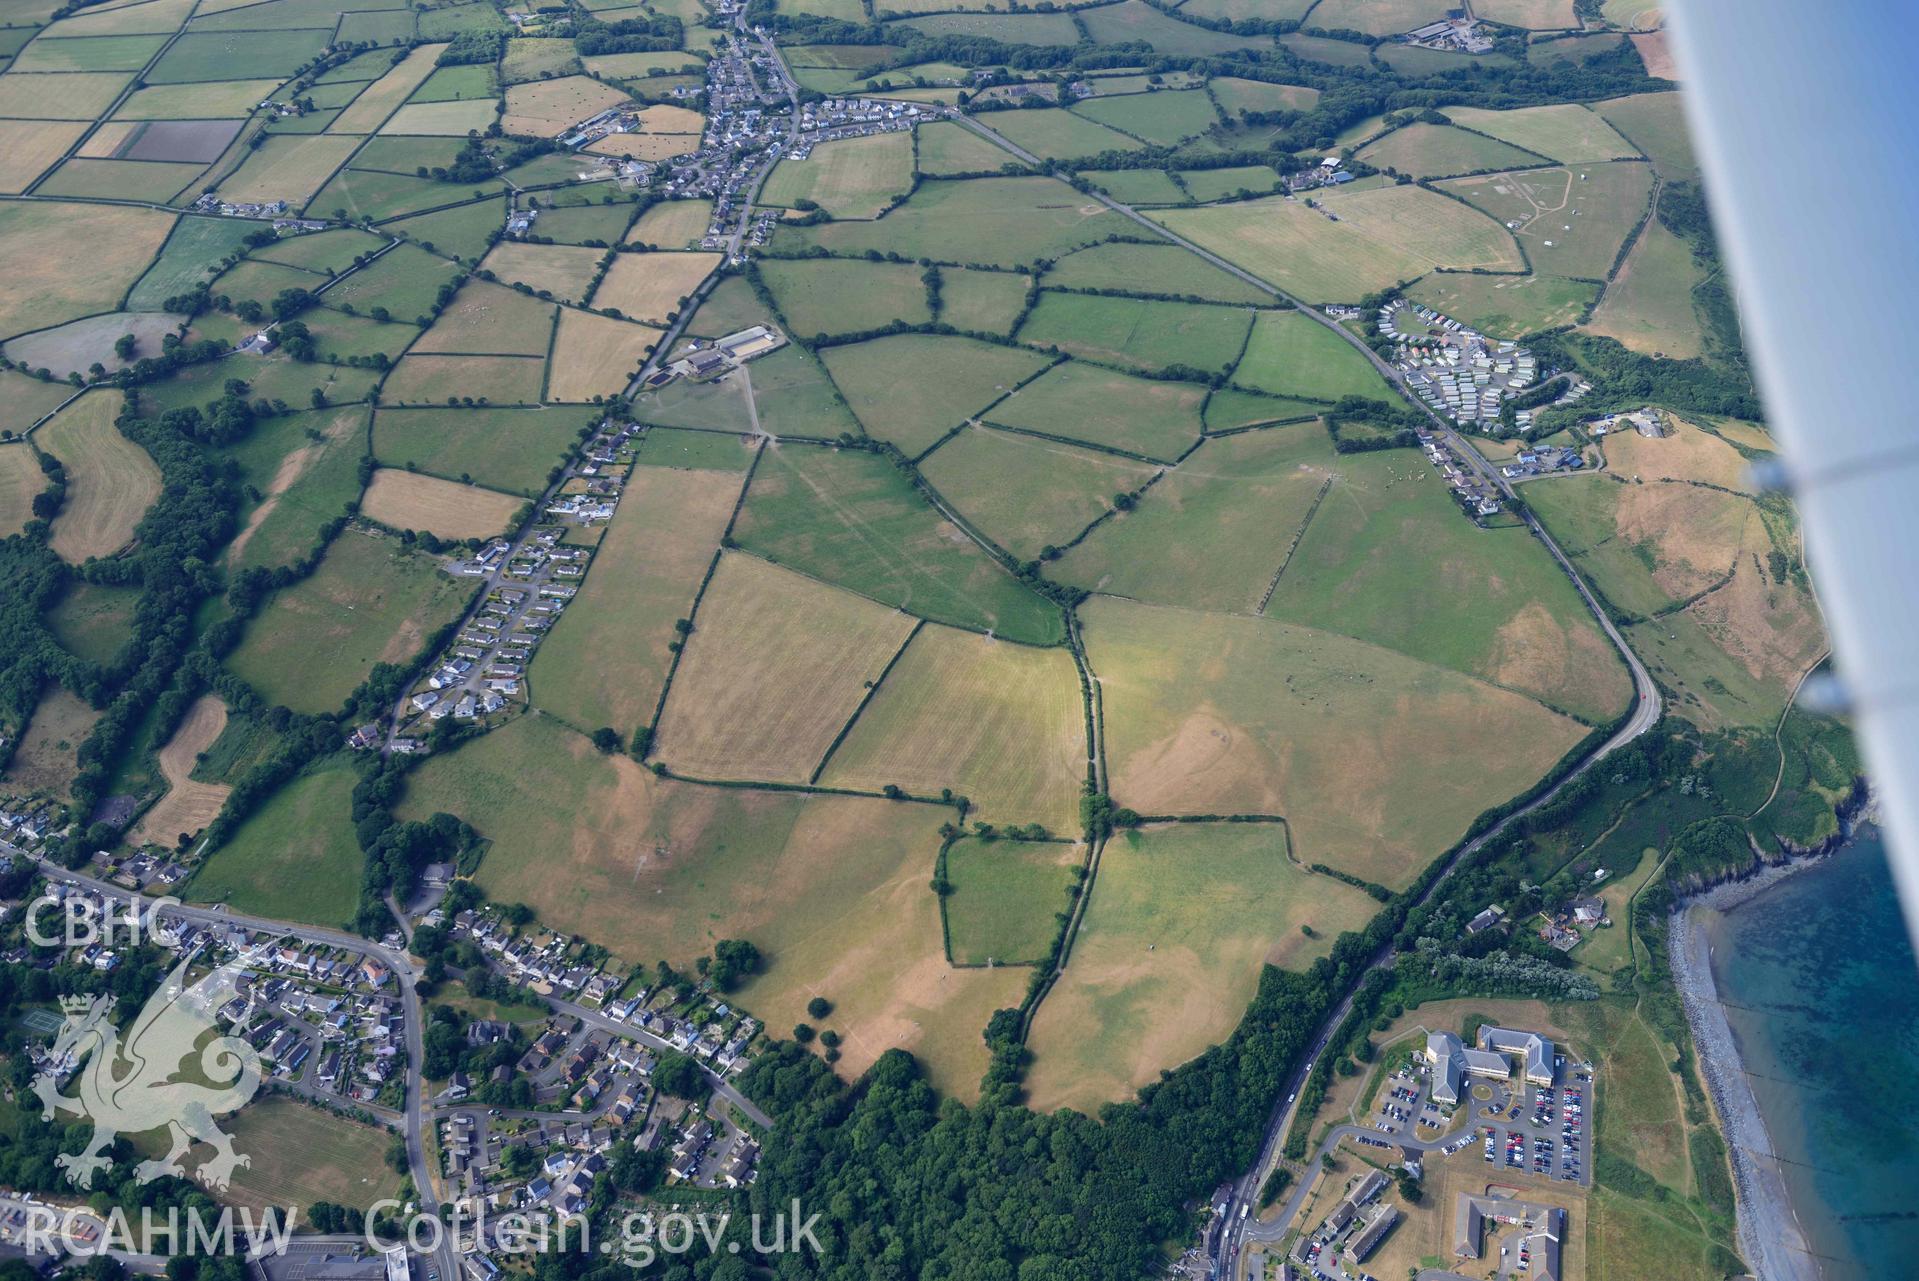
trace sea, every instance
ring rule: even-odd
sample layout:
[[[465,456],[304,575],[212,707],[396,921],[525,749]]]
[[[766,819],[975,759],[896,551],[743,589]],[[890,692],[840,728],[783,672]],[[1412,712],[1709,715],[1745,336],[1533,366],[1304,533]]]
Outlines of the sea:
[[[1842,849],[1706,922],[1713,944],[1713,975],[1802,1227],[1828,1281],[1919,1275],[1919,1097],[1919,966],[1900,910],[1882,842],[1874,830],[1865,829]]]

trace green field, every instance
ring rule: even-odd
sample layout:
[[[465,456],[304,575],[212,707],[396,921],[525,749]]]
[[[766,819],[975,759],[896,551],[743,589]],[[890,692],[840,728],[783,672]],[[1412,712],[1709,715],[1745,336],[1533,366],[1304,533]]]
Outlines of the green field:
[[[1594,109],[1625,138],[1648,157],[1661,177],[1669,181],[1696,181],[1698,177],[1697,161],[1686,126],[1680,94],[1676,91],[1632,95],[1595,104]]]
[[[1219,123],[1219,117],[1210,97],[1203,88],[1094,98],[1073,108],[1074,113],[1157,146],[1171,146],[1206,132]]]
[[[914,264],[872,263],[861,260],[805,259],[769,259],[759,270],[793,333],[807,337],[867,332],[897,322],[922,326],[932,320],[921,269]]]
[[[146,84],[166,84],[228,81],[246,78],[287,77],[329,44],[329,32],[316,30],[289,30],[285,31],[239,31],[215,33],[190,32],[179,38],[143,77]]]
[[[239,251],[244,237],[258,229],[258,224],[236,219],[195,217],[181,217],[156,260],[130,291],[127,302],[129,310],[157,309],[166,298],[187,292],[195,285],[204,282],[225,257]]]
[[[934,176],[970,173],[996,172],[1006,165],[1019,163],[1011,153],[981,137],[959,123],[948,121],[938,121],[916,129],[917,167],[921,173]]]
[[[1099,245],[1077,251],[1059,260],[1043,279],[1045,285],[1062,289],[1109,291],[1229,303],[1267,305],[1275,302],[1274,296],[1243,281],[1181,247],[1162,243],[1143,244],[1123,242]]]
[[[766,204],[791,206],[802,200],[813,202],[835,218],[871,219],[879,215],[891,202],[911,189],[913,177],[913,137],[907,132],[891,132],[818,144],[806,160],[784,159],[768,179],[761,198]]]
[[[1136,507],[1101,526],[1049,570],[1049,576],[1086,588],[1148,601],[1249,614],[1255,611],[1331,471],[1334,458],[1327,435],[1315,422],[1211,440],[1147,492]]]
[[[1006,336],[1023,309],[1031,278],[1023,274],[959,268],[942,269],[939,321],[960,330]]]
[[[254,1102],[237,1113],[227,1125],[236,1149],[251,1158],[248,1166],[236,1173],[223,1199],[262,1213],[275,1206],[282,1214],[289,1205],[307,1207],[321,1201],[363,1209],[400,1193],[402,1176],[387,1166],[384,1157],[393,1136],[386,1130],[343,1119],[333,1113],[289,1099],[268,1098]]]
[[[1465,520],[1422,456],[1398,450],[1339,456],[1335,485],[1310,525],[1266,610],[1269,615],[1350,635],[1517,690],[1596,724],[1618,714],[1631,696],[1625,669],[1562,571],[1521,526],[1482,529]]]
[[[920,31],[932,35],[957,35],[978,36],[1011,44],[1050,46],[1076,44],[1081,37],[1067,13],[945,13],[900,21],[889,25]]]
[[[231,670],[252,685],[268,702],[315,714],[334,711],[359,686],[376,663],[406,664],[416,657],[426,637],[459,616],[471,587],[441,572],[434,558],[402,550],[394,539],[349,529],[332,542],[315,574],[268,597],[227,662]]]
[[[1233,77],[1219,77],[1210,81],[1208,86],[1221,110],[1229,120],[1237,118],[1241,112],[1266,112],[1282,110],[1308,111],[1317,103],[1320,93],[1317,89],[1300,86],[1276,84]],[[1188,9],[1211,0],[1188,0]]]
[[[1689,246],[1655,217],[1649,220],[1585,326],[1593,333],[1616,339],[1635,352],[1675,359],[1696,358],[1704,353],[1704,330],[1693,301],[1693,291],[1704,279]]]
[[[1529,334],[1572,323],[1578,319],[1600,290],[1595,283],[1547,276],[1495,276],[1466,273],[1434,273],[1421,279],[1405,292],[1408,299],[1434,308],[1496,338],[1516,340]]]
[[[1195,170],[1181,170],[1177,178],[1195,201],[1208,202],[1249,194],[1255,196],[1269,194],[1278,189],[1280,180],[1277,170],[1265,165]]]
[[[1157,169],[1118,169],[1095,173],[1090,180],[1114,199],[1128,205],[1183,205],[1191,202],[1187,192],[1165,171]]]
[[[1110,509],[1116,495],[1139,488],[1159,469],[1156,465],[1022,434],[973,426],[945,442],[921,464],[926,479],[981,534],[1021,560],[1039,558],[1047,547],[1063,546]]]
[[[135,586],[105,586],[80,582],[69,587],[46,616],[46,621],[63,648],[88,662],[109,663],[131,637],[134,611],[140,593]]]
[[[238,466],[249,498],[241,513],[241,530],[228,549],[228,563],[237,568],[281,566],[302,558],[317,545],[322,526],[339,515],[360,496],[359,464],[366,452],[367,408],[357,406],[284,415],[259,421],[243,440],[224,451]]]
[[[350,920],[358,904],[364,857],[355,838],[351,820],[351,794],[359,776],[345,757],[334,755],[279,790],[245,820],[223,846],[212,852],[187,887],[188,901],[224,903],[235,910],[275,918],[336,927]]]
[[[737,471],[699,471],[638,468],[594,557],[591,574],[537,653],[528,677],[536,705],[587,732],[607,724],[629,739],[635,728],[651,723],[671,660],[675,621],[690,615],[695,595],[713,560],[741,489],[742,477]]]
[[[1375,167],[1420,179],[1541,164],[1545,158],[1500,141],[1455,127],[1414,122],[1393,132],[1364,148],[1355,158]]]
[[[1640,153],[1592,109],[1577,104],[1560,104],[1499,111],[1453,106],[1446,113],[1453,122],[1563,163],[1574,164],[1633,157]]]
[[[1264,963],[1298,970],[1326,951],[1340,932],[1361,927],[1379,906],[1367,894],[1329,878],[1310,876],[1288,862],[1285,828],[1277,824],[1191,824],[1128,832],[1108,842],[1089,890],[1090,899],[1063,975],[1040,1008],[1027,1041],[1035,1057],[1029,1083],[1035,1108],[1074,1106],[1090,1111],[1101,1102],[1123,1098],[1227,1036],[1252,1000]]]
[[[1244,309],[1136,299],[1044,292],[1017,335],[1024,344],[1056,347],[1071,354],[1148,371],[1161,371],[1175,366],[1204,373],[1229,370],[1240,355],[1253,315]]]
[[[1299,312],[1261,312],[1256,321],[1244,355],[1233,372],[1233,382],[1242,387],[1280,397],[1292,397],[1332,402],[1353,394],[1391,402],[1394,392],[1363,353],[1324,325]]]
[[[1624,161],[1458,179],[1441,188],[1463,199],[1514,229],[1536,273],[1604,280],[1627,237],[1646,214],[1653,181],[1651,167],[1643,162]]]
[[[1266,425],[1315,415],[1325,408],[1317,403],[1261,395],[1231,387],[1225,387],[1216,390],[1207,403],[1204,415],[1206,431],[1214,433],[1227,432],[1242,428]]]
[[[411,319],[427,315],[443,285],[451,282],[459,270],[453,265],[413,245],[402,244],[327,292],[326,304],[333,307],[351,306],[362,312],[377,315],[382,309],[398,319]]]
[[[1419,660],[1334,634],[1263,619],[1195,612],[1098,597],[1082,606],[1089,666],[1100,681],[1111,796],[1141,813],[1206,814],[1261,813],[1286,816],[1300,862],[1322,862],[1388,886],[1402,886],[1460,835],[1479,812],[1525,790],[1584,735],[1584,728],[1519,695]],[[1433,761],[1456,748],[1460,724],[1476,725],[1471,771],[1434,770]]]
[[[946,878],[953,887],[942,903],[952,961],[962,965],[1037,963],[1045,956],[1060,928],[1060,916],[1070,910],[1072,875],[1079,862],[1079,847],[1064,844],[1000,841],[984,842],[970,838],[955,843],[946,854]]]
[[[1200,412],[1208,390],[1204,385],[1137,378],[1101,367],[1068,360],[1050,370],[993,407],[987,418],[992,424],[1058,436],[1172,462],[1197,441],[1202,429]]]
[[[740,545],[771,560],[927,618],[1035,644],[1057,644],[1063,634],[1057,608],[1022,585],[926,503],[897,469],[876,455],[860,451],[793,445],[771,447],[760,462],[732,535]]]
[[[1088,755],[1085,714],[1075,663],[1064,647],[1045,649],[931,625],[916,632],[827,762],[819,781],[827,786],[879,790],[892,783],[916,795],[938,795],[947,789],[972,801],[970,815],[995,823],[1040,823],[1056,833],[1075,829]]]
[[[910,456],[920,454],[955,427],[1046,367],[1048,358],[1035,353],[953,337],[900,335],[826,349],[822,354],[825,366],[868,434],[897,445]],[[900,369],[911,369],[914,377],[904,382],[898,378]]]
[[[1093,40],[1102,44],[1144,41],[1157,52],[1177,57],[1223,54],[1235,49],[1269,47],[1270,38],[1232,35],[1183,23],[1140,0],[1123,0],[1123,3],[1087,9],[1080,16]]]
[[[456,479],[469,476],[494,488],[534,496],[544,485],[548,472],[570,446],[590,416],[579,409],[453,408],[382,408],[377,412],[373,433],[374,456],[382,465],[411,468]]]
[[[1044,160],[1064,161],[1094,157],[1109,152],[1125,153],[1143,149],[1143,142],[1074,112],[1055,107],[994,112],[981,121],[985,126],[1014,144]]]
[[[1058,180],[1047,176],[923,182],[907,202],[873,223],[847,222],[781,231],[774,244],[819,245],[834,253],[894,252],[909,258],[930,257],[940,262],[971,263],[1010,267],[1060,255],[1126,230],[1130,223]]]

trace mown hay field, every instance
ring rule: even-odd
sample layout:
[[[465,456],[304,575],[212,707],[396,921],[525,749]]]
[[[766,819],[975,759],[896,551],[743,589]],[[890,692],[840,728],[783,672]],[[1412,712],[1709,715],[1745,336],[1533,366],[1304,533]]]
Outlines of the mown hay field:
[[[570,308],[561,308],[549,366],[545,399],[555,403],[592,401],[596,396],[611,396],[623,391],[658,343],[663,331],[651,326],[622,321]]]
[[[423,45],[413,49],[381,77],[359,93],[328,127],[328,132],[336,134],[368,134],[377,130],[433,73],[438,55],[446,49],[446,45]]]
[[[1451,844],[1480,812],[1525,790],[1582,737],[1585,728],[1525,697],[1419,660],[1332,633],[1262,619],[1192,612],[1101,597],[1084,606],[1089,665],[1101,684],[1114,801],[1146,814],[1283,814],[1290,824],[1296,856],[1304,863],[1322,862],[1387,886],[1403,886]],[[1471,769],[1447,769],[1467,725],[1471,725]]]
[[[767,970],[739,993],[740,1002],[778,1028],[801,1021],[809,998],[825,994],[837,1008],[828,1023],[843,1037],[841,1070],[855,1074],[896,1044],[920,1057],[940,1089],[970,1098],[987,1059],[980,1031],[992,1010],[1017,1001],[1025,971],[953,971],[944,960],[937,898],[929,887],[939,843],[938,826],[953,813],[942,807],[868,799],[699,786],[658,778],[624,756],[600,756],[586,739],[549,719],[527,716],[426,764],[410,777],[400,816],[423,819],[440,810],[462,815],[491,841],[477,878],[491,899],[526,902],[541,915],[612,949],[687,965],[723,938],[751,938],[767,959]]]
[[[0,443],[0,537],[6,537],[21,531],[33,517],[32,500],[46,485],[46,479],[31,448],[23,442]]]
[[[913,138],[911,132],[893,132],[819,143],[805,160],[785,159],[776,167],[760,197],[766,204],[791,207],[803,200],[810,201],[835,218],[874,218],[913,185]]]
[[[590,301],[596,309],[616,309],[626,317],[648,323],[665,325],[669,318],[719,264],[722,256],[716,253],[661,253],[618,254]]]
[[[382,398],[398,405],[432,405],[445,403],[451,398],[467,398],[499,405],[538,405],[541,401],[545,364],[541,356],[480,356],[409,353],[396,365],[382,386]]]
[[[1090,1112],[1103,1102],[1120,1100],[1229,1035],[1251,1001],[1265,963],[1297,970],[1327,951],[1340,932],[1361,927],[1379,907],[1367,893],[1329,877],[1311,875],[1288,860],[1285,829],[1280,824],[1194,824],[1158,826],[1120,834],[1106,844],[1068,964],[1040,1007],[1027,1042],[1035,1057],[1028,1084],[1035,1109],[1073,1106]]]
[[[587,732],[606,724],[626,735],[651,722],[671,663],[676,621],[689,616],[700,585],[714,557],[743,482],[739,471],[636,468],[595,556],[593,570],[537,653],[529,676],[535,704]]]
[[[13,194],[24,192],[42,174],[61,158],[86,130],[88,124],[78,121],[0,120],[0,193]]]
[[[563,301],[583,301],[594,281],[603,250],[562,245],[541,245],[512,240],[501,240],[481,263],[482,269],[493,272],[506,284],[523,283],[536,292],[546,291]]]
[[[775,444],[762,456],[733,533],[739,544],[765,558],[919,616],[1035,644],[1057,644],[1064,636],[1057,608],[1020,583],[954,525],[940,516],[891,464],[867,452]]]
[[[0,270],[8,284],[0,294],[0,339],[115,308],[128,287],[147,269],[169,234],[176,215],[142,208],[50,201],[0,204]],[[70,249],[75,243],[88,245],[87,271],[70,271]]]
[[[136,525],[161,490],[161,472],[142,448],[120,433],[114,422],[124,402],[122,393],[112,390],[94,390],[65,408],[34,433],[38,448],[60,460],[67,469],[68,487],[65,501],[52,526],[51,547],[66,560],[77,564],[89,558],[110,556],[131,541]]]
[[[677,772],[703,778],[801,782],[809,780],[834,739],[905,642],[914,625],[910,616],[747,555],[724,555],[696,615],[660,720],[654,755]]]
[[[171,847],[181,835],[198,834],[218,813],[231,789],[228,785],[194,781],[190,776],[200,755],[210,747],[227,725],[227,709],[219,697],[209,694],[196,698],[157,755],[159,767],[168,791],[143,815],[130,836],[135,843],[150,841]]]
[[[404,663],[416,656],[427,638],[462,612],[470,586],[441,572],[433,557],[403,549],[395,539],[350,528],[330,543],[320,566],[310,577],[269,597],[226,663],[270,702],[313,714],[335,711],[377,663]]]
[[[502,124],[507,133],[554,138],[576,124],[629,99],[625,93],[585,76],[575,75],[510,85],[505,92],[506,111]]]
[[[277,135],[268,137],[219,187],[220,198],[235,203],[285,201],[290,208],[300,209],[323,187],[336,168],[347,160],[362,139],[324,134],[320,135]]]
[[[523,505],[523,499],[484,488],[391,468],[377,469],[361,499],[361,510],[368,518],[397,529],[424,531],[449,540],[489,537],[504,531],[515,512]]]
[[[1064,648],[1039,649],[929,624],[914,635],[834,753],[820,781],[827,786],[879,790],[891,783],[917,795],[936,795],[946,788],[973,801],[972,814],[993,823],[1040,823],[1056,834],[1076,828],[1079,796],[1088,769],[1085,712],[1075,663]]]

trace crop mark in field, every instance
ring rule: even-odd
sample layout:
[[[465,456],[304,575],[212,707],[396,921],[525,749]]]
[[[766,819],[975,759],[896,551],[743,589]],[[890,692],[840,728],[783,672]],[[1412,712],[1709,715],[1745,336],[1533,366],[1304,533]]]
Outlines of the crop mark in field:
[[[1336,474],[1329,474],[1323,481],[1312,502],[1295,531],[1283,558],[1271,579],[1254,612],[1263,616],[1284,573],[1290,564],[1312,520],[1336,478]]]

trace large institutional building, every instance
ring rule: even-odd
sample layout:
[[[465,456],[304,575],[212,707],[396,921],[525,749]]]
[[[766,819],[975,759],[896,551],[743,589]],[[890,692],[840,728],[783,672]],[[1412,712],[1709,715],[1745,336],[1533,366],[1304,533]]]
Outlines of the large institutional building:
[[[1449,1032],[1429,1032],[1424,1055],[1433,1072],[1432,1096],[1435,1102],[1451,1105],[1460,1102],[1462,1082],[1468,1078],[1509,1079],[1513,1070],[1511,1059],[1516,1056],[1521,1060],[1522,1073],[1527,1083],[1549,1087],[1554,1081],[1555,1047],[1552,1041],[1536,1033],[1482,1024],[1477,1031],[1477,1047],[1467,1047],[1459,1037]]]

